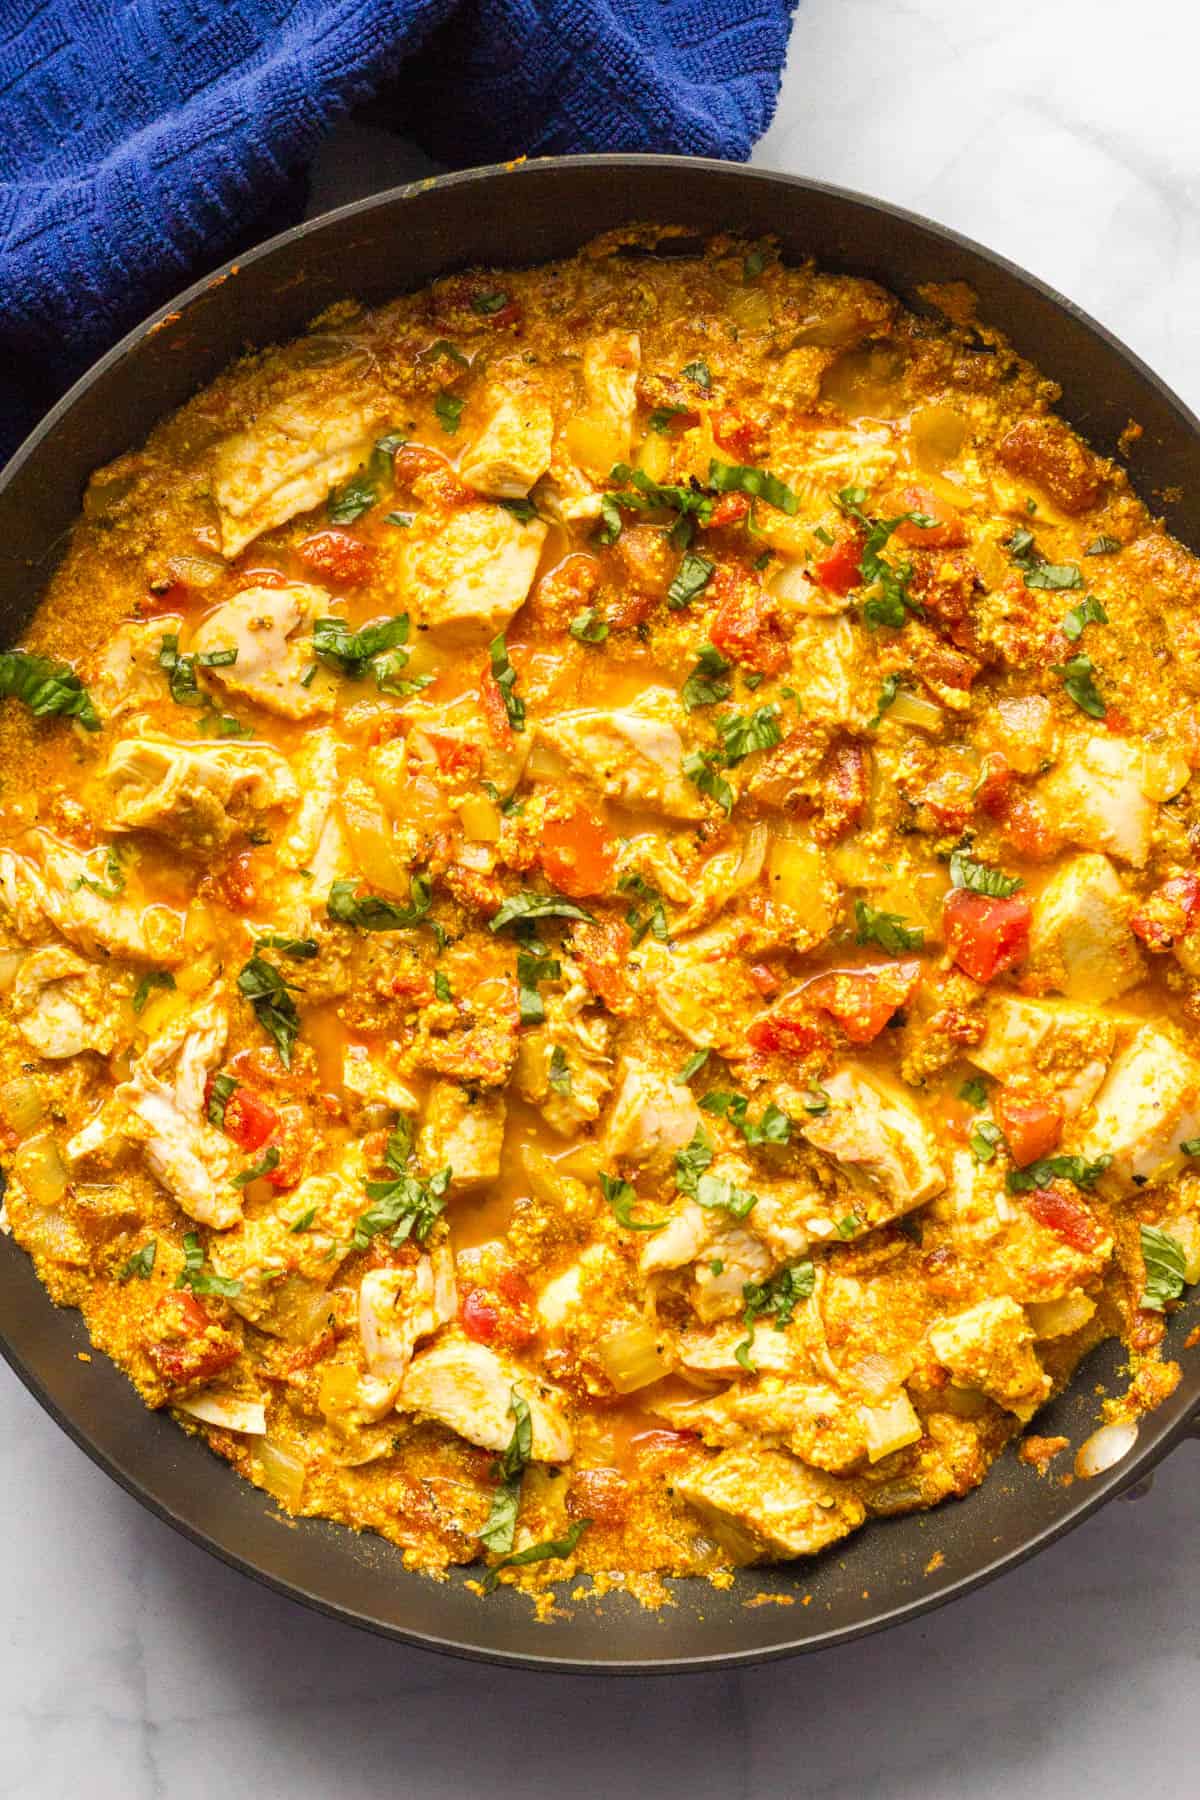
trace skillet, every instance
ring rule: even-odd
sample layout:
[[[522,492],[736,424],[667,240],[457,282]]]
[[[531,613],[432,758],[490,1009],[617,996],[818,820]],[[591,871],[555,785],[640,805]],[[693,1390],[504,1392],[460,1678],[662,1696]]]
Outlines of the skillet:
[[[213,378],[245,348],[291,337],[325,306],[348,295],[375,302],[471,263],[530,264],[568,255],[594,235],[631,221],[660,220],[707,233],[722,227],[778,237],[785,256],[876,279],[920,312],[922,283],[964,280],[979,296],[979,313],[1063,387],[1062,411],[1098,450],[1113,455],[1129,419],[1143,427],[1123,458],[1135,487],[1193,552],[1200,543],[1200,421],[1129,350],[1062,296],[984,248],[899,208],[815,182],[699,159],[616,155],[554,159],[460,173],[371,196],[282,234],[191,288],[120,342],[56,406],[0,474],[0,642],[20,635],[60,553],[90,471],[141,442],[156,420]],[[572,1601],[565,1585],[559,1617],[539,1623],[527,1599],[504,1587],[481,1600],[459,1572],[443,1583],[406,1571],[396,1547],[320,1520],[292,1521],[164,1415],[147,1411],[123,1376],[104,1359],[78,1361],[89,1342],[77,1312],[55,1310],[14,1241],[0,1237],[0,1349],[18,1377],[83,1450],[151,1511],[232,1566],[327,1614],[421,1647],[517,1666],[610,1673],[685,1671],[743,1664],[843,1641],[942,1603],[1027,1558],[1139,1480],[1187,1433],[1200,1400],[1200,1352],[1183,1351],[1192,1309],[1169,1321],[1166,1353],[1181,1356],[1185,1376],[1174,1396],[1142,1422],[1137,1447],[1118,1465],[1087,1483],[1038,1476],[1009,1449],[979,1489],[933,1512],[876,1522],[823,1559],[739,1573],[727,1592],[697,1581],[673,1583],[675,1604],[650,1614],[618,1591],[599,1601]],[[1096,1384],[1117,1392],[1123,1349],[1110,1342],[1086,1361],[1072,1387],[1038,1417],[1038,1430],[1080,1444],[1098,1422]],[[747,1606],[762,1594],[784,1603]]]

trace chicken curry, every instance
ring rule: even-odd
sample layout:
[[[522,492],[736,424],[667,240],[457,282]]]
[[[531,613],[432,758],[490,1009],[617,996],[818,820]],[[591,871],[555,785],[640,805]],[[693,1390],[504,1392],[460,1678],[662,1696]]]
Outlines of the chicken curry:
[[[554,267],[454,276],[375,310],[340,305],[296,342],[247,357],[89,484],[81,520],[22,649],[0,656],[0,1096],[8,1230],[138,1389],[289,1510],[383,1533],[423,1571],[476,1562],[482,1589],[588,1572],[653,1596],[659,1579],[817,1553],[868,1521],[966,1493],[1100,1339],[1125,1339],[1133,1380],[1106,1417],[1131,1421],[1179,1380],[1159,1345],[1200,1252],[1200,566],[1052,410],[1057,391],[947,290],[919,317],[872,283],[783,264],[771,246],[723,239],[670,257],[671,234],[626,232]]]

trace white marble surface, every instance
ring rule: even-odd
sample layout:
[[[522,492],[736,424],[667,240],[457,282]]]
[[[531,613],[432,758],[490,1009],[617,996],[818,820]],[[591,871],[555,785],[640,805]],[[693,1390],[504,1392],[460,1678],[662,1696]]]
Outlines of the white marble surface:
[[[1052,1792],[1116,1800],[1187,1769],[1200,1651],[1194,1622],[1200,1579],[1194,1560],[1195,1446],[1184,1445],[1137,1504],[1116,1503],[1036,1561],[967,1600],[883,1637],[764,1670],[670,1681],[538,1677],[460,1664],[387,1644],[305,1613],[210,1560],[141,1510],[87,1462],[6,1373],[0,1376],[0,1426],[8,1452],[0,1500],[0,1791],[11,1800],[242,1800],[428,1796],[656,1793],[699,1800],[789,1795],[926,1800]],[[1195,406],[1200,406],[1200,128],[1194,94],[1195,12],[1188,0],[1137,7],[1099,0],[808,0],[800,7],[782,105],[756,160],[874,192],[926,212],[1000,249],[1061,287],[1138,349]],[[318,206],[408,176],[412,154],[378,134],[348,127],[322,158],[314,194]]]

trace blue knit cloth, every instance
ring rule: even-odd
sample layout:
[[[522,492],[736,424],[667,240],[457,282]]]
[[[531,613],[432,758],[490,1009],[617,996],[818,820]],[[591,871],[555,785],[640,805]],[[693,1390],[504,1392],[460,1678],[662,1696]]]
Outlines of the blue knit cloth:
[[[172,292],[241,248],[298,217],[305,199],[304,167],[337,118],[384,90],[395,125],[444,163],[467,165],[521,155],[608,150],[681,152],[744,160],[773,113],[795,0],[0,0],[0,457],[88,362]]]

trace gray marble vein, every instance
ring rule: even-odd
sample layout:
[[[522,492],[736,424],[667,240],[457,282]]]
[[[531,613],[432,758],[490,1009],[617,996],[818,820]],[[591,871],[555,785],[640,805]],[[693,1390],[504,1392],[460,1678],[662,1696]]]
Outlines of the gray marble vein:
[[[1055,1792],[1108,1800],[1142,1791],[1147,1775],[1185,1769],[1198,1681],[1200,1575],[1193,1560],[1197,1447],[1177,1450],[1142,1501],[1113,1504],[1030,1565],[936,1615],[840,1650],[746,1672],[672,1680],[539,1677],[463,1664],[390,1645],[300,1610],[210,1559],[148,1515],[90,1465],[5,1372],[0,1379],[6,1477],[0,1489],[0,1792],[10,1800],[322,1800],[380,1796],[687,1795],[689,1800],[775,1800],[779,1795],[927,1800]],[[1194,405],[1200,404],[1200,141],[1193,72],[1200,31],[1188,0],[1137,8],[1107,0],[803,0],[779,114],[755,160],[879,194],[978,237],[1057,285],[1123,337]],[[317,167],[314,210],[424,171],[420,157],[383,133],[352,124],[333,139]]]

